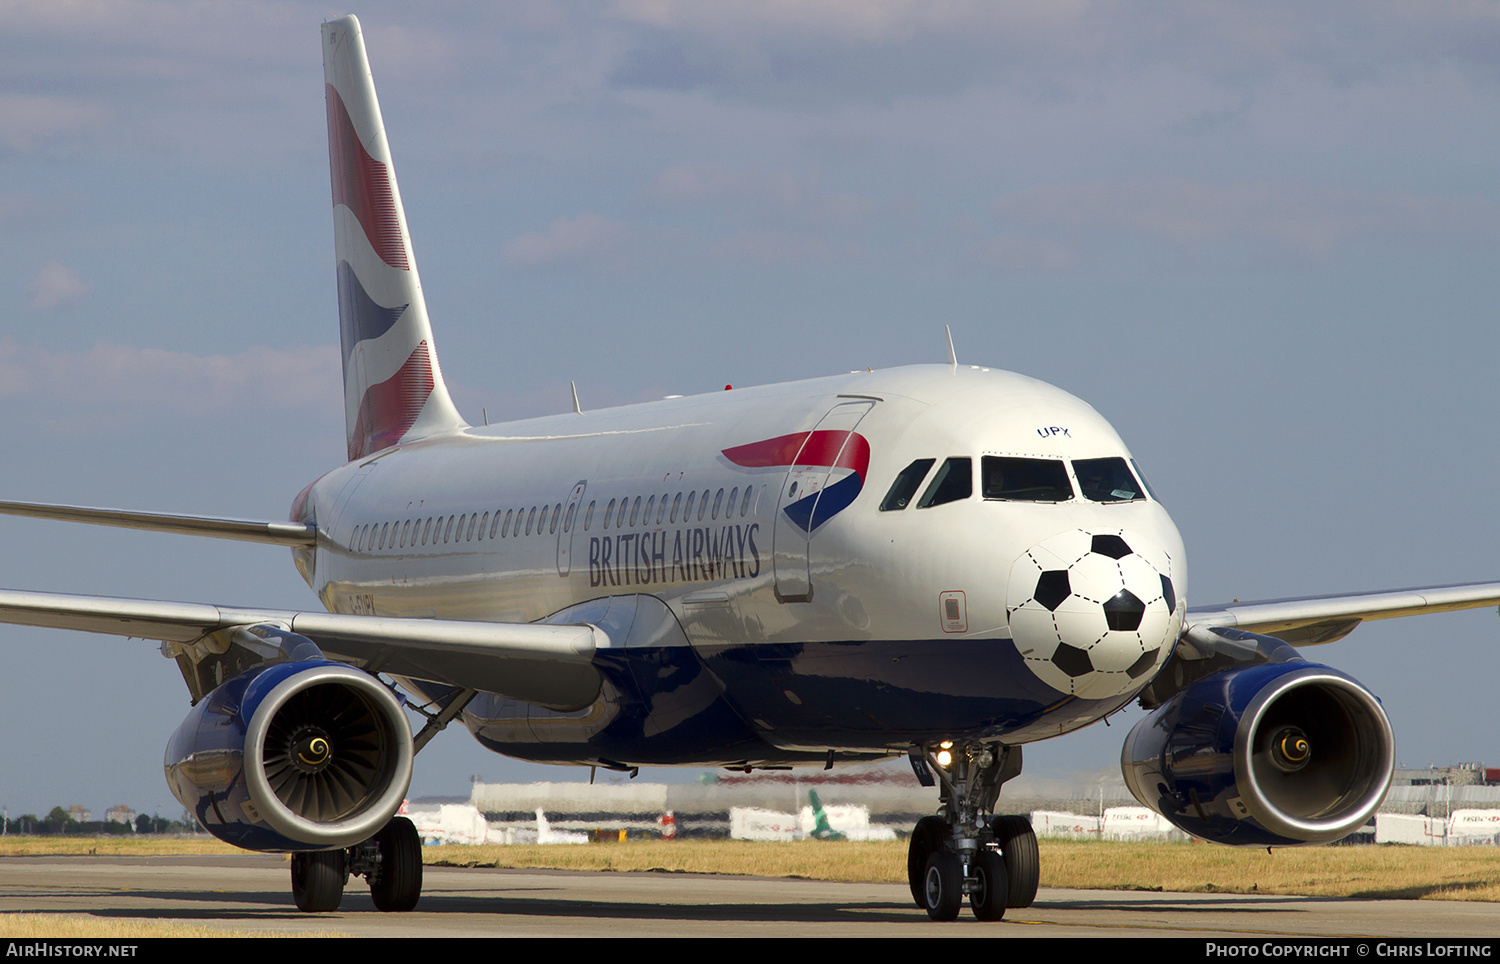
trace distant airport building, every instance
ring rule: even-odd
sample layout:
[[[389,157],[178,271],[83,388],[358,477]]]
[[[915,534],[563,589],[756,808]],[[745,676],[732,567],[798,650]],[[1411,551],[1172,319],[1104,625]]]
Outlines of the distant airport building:
[[[1037,810],[1031,813],[1031,822],[1037,837],[1046,837],[1072,839],[1099,839],[1102,832],[1102,817],[1092,816],[1062,811]]]
[[[809,835],[815,825],[809,791],[817,793],[832,829],[852,839],[886,838],[907,833],[917,820],[936,811],[936,792],[919,786],[908,765],[842,768],[830,771],[768,771],[745,775],[707,774],[708,779],[686,784],[631,782],[503,784],[475,783],[470,801],[492,828],[534,827],[536,810],[541,807],[554,828],[566,831],[625,830],[627,834],[714,837],[754,834],[743,839],[781,839],[780,834]],[[744,811],[732,821],[734,811]]]
[[[695,783],[672,784],[631,781],[611,773],[595,783],[474,784],[469,799],[416,804],[430,830],[429,839],[517,842],[536,840],[539,810],[551,832],[634,836],[729,837],[751,840],[789,840],[812,836],[819,825],[812,798],[816,794],[827,831],[844,840],[906,836],[916,821],[938,810],[937,792],[921,786],[905,761],[832,770],[759,771],[749,774],[708,772]],[[1434,845],[1484,845],[1500,841],[1500,769],[1464,763],[1453,767],[1397,771],[1378,820],[1348,841]],[[1038,836],[1133,840],[1180,840],[1189,838],[1131,797],[1117,771],[1112,768],[1093,776],[1057,779],[1024,775],[1006,784],[1000,811],[1029,814]]]

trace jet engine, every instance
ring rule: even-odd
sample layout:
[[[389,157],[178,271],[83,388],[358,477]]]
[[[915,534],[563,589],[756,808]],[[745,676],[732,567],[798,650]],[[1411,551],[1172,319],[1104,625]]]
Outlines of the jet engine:
[[[281,852],[331,849],[358,844],[383,828],[402,803],[411,779],[414,752],[410,730],[399,700],[375,678],[348,665],[317,658],[259,665],[224,683],[199,702],[168,743],[165,761],[167,780],[176,797],[217,838],[246,849]]]
[[[1394,754],[1391,727],[1378,700],[1355,680],[1331,668],[1295,659],[1219,670],[1185,685],[1132,728],[1122,749],[1122,771],[1134,797],[1195,837],[1229,845],[1284,846],[1336,841],[1366,824],[1384,799],[1392,777]],[[1278,640],[1234,632],[1233,636],[1273,643],[1283,654],[1292,650]]]

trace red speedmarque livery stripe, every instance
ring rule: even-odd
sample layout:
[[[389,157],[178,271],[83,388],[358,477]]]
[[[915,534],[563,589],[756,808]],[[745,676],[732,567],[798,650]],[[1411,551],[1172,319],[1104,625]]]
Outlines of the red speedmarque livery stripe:
[[[723,450],[722,454],[734,464],[749,468],[785,466],[801,465],[851,469],[863,479],[867,472],[870,456],[869,442],[857,432],[841,430],[819,430],[790,434]]]
[[[369,388],[360,403],[357,422],[349,440],[348,459],[353,461],[396,444],[415,423],[435,385],[428,343],[424,339],[394,376]]]
[[[388,166],[371,157],[359,139],[338,91],[330,84],[325,84],[333,201],[334,205],[344,204],[355,215],[376,253],[391,267],[409,271],[409,264],[402,240]]]

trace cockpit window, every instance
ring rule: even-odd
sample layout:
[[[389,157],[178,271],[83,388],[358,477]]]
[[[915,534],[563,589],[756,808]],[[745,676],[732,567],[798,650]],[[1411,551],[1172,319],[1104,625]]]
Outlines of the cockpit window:
[[[880,505],[880,511],[898,511],[906,508],[923,480],[935,462],[934,458],[916,460],[900,472]]]
[[[1072,500],[1074,493],[1063,461],[1054,459],[984,456],[982,460],[982,494],[984,499],[1035,502],[1058,502]]]
[[[1159,497],[1140,468],[1138,462],[1132,458],[1130,464],[1137,478],[1139,479],[1147,494],[1154,501],[1159,502],[1161,501]]]
[[[1092,501],[1107,502],[1145,500],[1142,487],[1131,473],[1123,458],[1113,457],[1085,460],[1074,460],[1073,467],[1084,496]]]
[[[927,508],[969,498],[972,494],[972,459],[965,457],[954,457],[946,460],[939,469],[920,500],[918,508]]]

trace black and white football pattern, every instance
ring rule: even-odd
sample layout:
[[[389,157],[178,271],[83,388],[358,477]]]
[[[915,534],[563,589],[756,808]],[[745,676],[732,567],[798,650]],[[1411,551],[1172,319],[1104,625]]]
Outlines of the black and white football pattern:
[[[1008,586],[1008,615],[1015,645],[1032,671],[1051,688],[1089,700],[1122,695],[1147,683],[1164,661],[1179,630],[1185,605],[1176,597],[1171,557],[1149,539],[1126,530],[1093,532],[1077,529],[1055,535],[1028,550],[1013,566]]]

